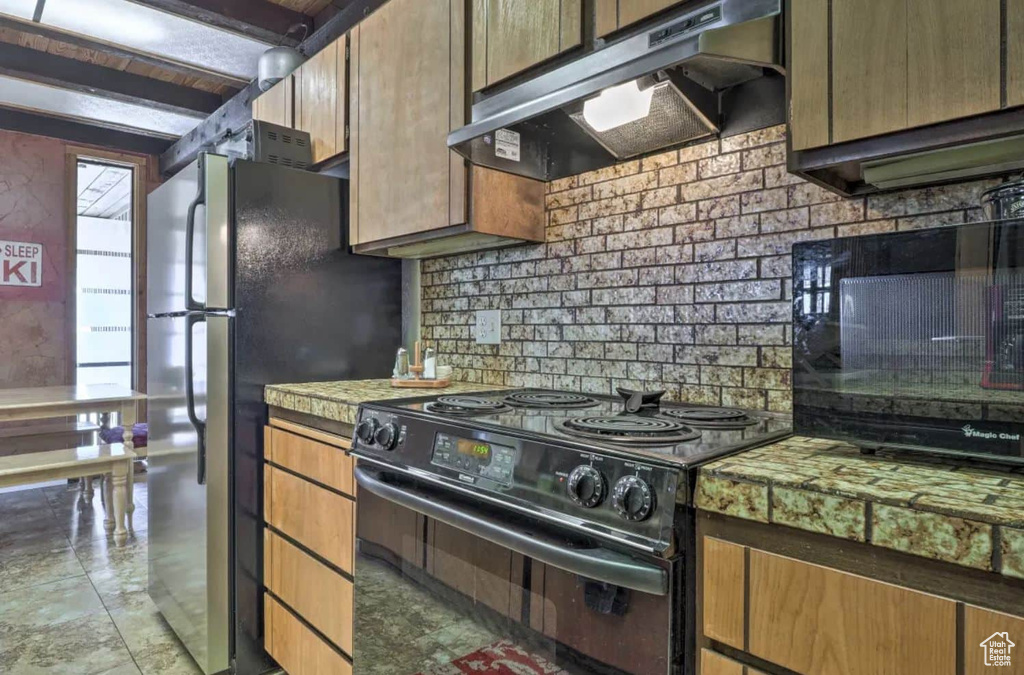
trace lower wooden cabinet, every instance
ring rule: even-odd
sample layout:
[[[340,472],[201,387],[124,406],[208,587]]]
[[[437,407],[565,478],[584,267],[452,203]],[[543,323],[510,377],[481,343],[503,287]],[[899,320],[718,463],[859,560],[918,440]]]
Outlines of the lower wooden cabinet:
[[[747,586],[749,596],[748,615],[749,633],[747,650],[754,655],[800,673],[838,672],[853,675],[874,675],[884,672],[956,675],[956,602],[934,596],[756,550],[751,550]]]
[[[707,649],[701,649],[701,661],[702,667],[700,671],[702,675],[766,675],[762,671],[746,666],[740,662],[727,657]]]
[[[349,439],[274,418],[264,433],[264,528],[265,648],[289,675],[350,674],[353,645],[353,586],[355,526],[355,487]]]
[[[352,653],[353,582],[339,574],[272,531],[266,529],[264,542],[265,560],[264,581],[267,589],[348,654]]]
[[[999,612],[945,596],[967,591],[995,599],[1008,588],[1004,579],[956,578],[957,571],[928,572],[919,576],[917,589],[890,582],[914,578],[914,564],[902,560],[852,567],[890,575],[885,581],[792,557],[815,550],[804,540],[781,546],[788,554],[767,550],[723,536],[701,535],[698,594],[699,672],[703,675],[753,675],[758,672],[751,664],[771,664],[802,675],[877,675],[884,672],[901,675],[971,675],[992,672],[992,667],[984,665],[984,641],[1024,643],[1024,617]],[[997,672],[1024,675],[1024,659],[1013,656],[1011,666],[1001,666]],[[729,528],[716,525],[716,535]],[[761,533],[755,541],[769,541]],[[781,540],[787,533],[772,533]]]
[[[289,675],[352,675],[352,666],[336,649],[322,640],[295,615],[272,597],[268,595],[265,599],[265,645],[268,652]]]
[[[994,672],[1004,675],[1024,675],[1024,618],[968,605],[964,609],[964,675],[990,675]],[[995,665],[1000,662],[1000,654],[1005,651],[1009,662],[1004,665]],[[1007,642],[1014,643],[1011,647]]]

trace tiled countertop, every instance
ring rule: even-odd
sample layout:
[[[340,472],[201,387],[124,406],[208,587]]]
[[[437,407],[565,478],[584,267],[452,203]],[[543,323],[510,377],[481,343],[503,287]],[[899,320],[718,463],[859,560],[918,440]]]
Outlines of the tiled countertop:
[[[700,469],[695,502],[700,509],[750,520],[788,526],[1024,579],[1024,471],[995,472],[883,455],[862,455],[857,448],[836,441],[796,437],[719,460]]]
[[[358,407],[363,402],[379,400],[500,390],[506,387],[464,382],[452,382],[448,387],[441,389],[397,388],[390,386],[390,379],[374,379],[309,383],[283,384],[268,385],[265,389],[264,400],[268,405],[312,415],[341,423],[355,424]]]

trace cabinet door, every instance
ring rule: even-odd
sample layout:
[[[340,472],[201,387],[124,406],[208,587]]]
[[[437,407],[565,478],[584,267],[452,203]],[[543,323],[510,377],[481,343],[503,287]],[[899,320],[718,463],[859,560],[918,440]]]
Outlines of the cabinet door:
[[[832,17],[833,143],[881,134],[906,128],[908,123],[907,106],[907,6],[905,0],[832,0]]]
[[[270,89],[252,101],[252,119],[262,121],[291,128],[294,124],[293,113],[293,98],[294,76],[290,74],[277,83]]]
[[[1024,658],[1020,657],[1024,650],[1024,617],[1013,616],[969,605],[966,605],[964,611],[964,675],[985,675],[995,672],[1005,675],[1024,675]],[[1009,651],[1009,663],[996,666],[1002,650]],[[1007,642],[1015,643],[1011,648]],[[998,642],[1005,642],[1001,646]]]
[[[339,437],[330,438],[334,444],[330,444],[274,427],[267,427],[265,437],[270,443],[265,442],[265,456],[270,462],[309,479],[354,497],[353,458],[346,453],[345,446],[350,447],[350,440]]]
[[[908,16],[913,17],[908,26],[908,126],[913,127],[998,110],[1000,106],[1000,0],[908,0]]]
[[[596,35],[601,38],[619,28],[623,28],[647,18],[674,5],[680,4],[680,0],[596,0],[595,4],[596,24]]]
[[[352,666],[338,651],[321,639],[292,613],[268,594],[265,598],[265,647],[267,651],[289,675],[352,675]]]
[[[701,650],[699,675],[744,675],[744,668],[742,664],[705,648]]]
[[[1006,51],[1007,55],[1007,71],[1006,75],[1007,105],[1012,106],[1024,105],[1024,3],[1020,0],[1013,0],[1007,3],[1006,27],[1007,41]]]
[[[875,675],[879,673],[927,673],[931,675],[954,675],[956,668],[957,637],[956,602],[893,585],[753,549],[749,552],[749,653],[801,674],[840,673],[847,675]]]
[[[791,144],[794,150],[826,145],[829,141],[828,53],[829,45],[828,0],[793,0],[788,5],[788,15],[790,100],[789,115]]]
[[[476,91],[538,64],[565,50],[580,44],[582,36],[581,0],[547,0],[541,3],[534,0],[473,0],[472,9],[473,89]]]
[[[746,578],[745,573],[745,548],[737,544],[708,537],[703,540],[703,559],[702,570],[703,584],[702,623],[705,636],[739,649],[744,649],[745,614],[746,610],[745,599]]]
[[[443,228],[455,222],[465,222],[465,163],[453,158],[445,140],[456,117],[451,112],[465,104],[461,90],[464,34],[454,34],[453,23],[462,32],[463,0],[390,0],[356,26],[351,37],[351,101],[350,126],[352,151],[350,220],[352,244],[363,243]],[[462,209],[450,209],[455,185],[462,180]]]
[[[338,56],[339,42],[335,41],[313,56],[296,71],[296,119],[295,128],[309,133],[311,138],[313,163],[317,163],[338,154],[338,95],[339,89],[338,66]]]
[[[347,654],[352,654],[353,602],[353,587],[352,582],[307,554],[270,530],[264,530],[264,583],[269,590]]]
[[[264,502],[265,520],[270,526],[287,535],[340,569],[350,573],[353,569],[353,543],[354,503],[352,499],[325,489],[292,474],[265,464],[264,483]]]

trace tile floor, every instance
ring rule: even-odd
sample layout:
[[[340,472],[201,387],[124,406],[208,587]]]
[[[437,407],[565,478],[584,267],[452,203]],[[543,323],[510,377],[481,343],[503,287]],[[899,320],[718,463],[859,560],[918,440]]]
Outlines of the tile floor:
[[[135,493],[134,533],[125,547],[116,547],[104,531],[101,497],[98,488],[91,503],[79,502],[78,491],[59,486],[0,494],[0,672],[9,675],[191,675],[201,673],[160,615],[147,593],[147,493],[144,475],[139,475]]]

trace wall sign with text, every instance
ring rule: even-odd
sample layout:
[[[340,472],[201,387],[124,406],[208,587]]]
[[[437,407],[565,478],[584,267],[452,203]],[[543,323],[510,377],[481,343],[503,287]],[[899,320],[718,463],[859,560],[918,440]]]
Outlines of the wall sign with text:
[[[42,283],[42,264],[43,244],[5,241],[0,240],[0,285],[40,287]]]

